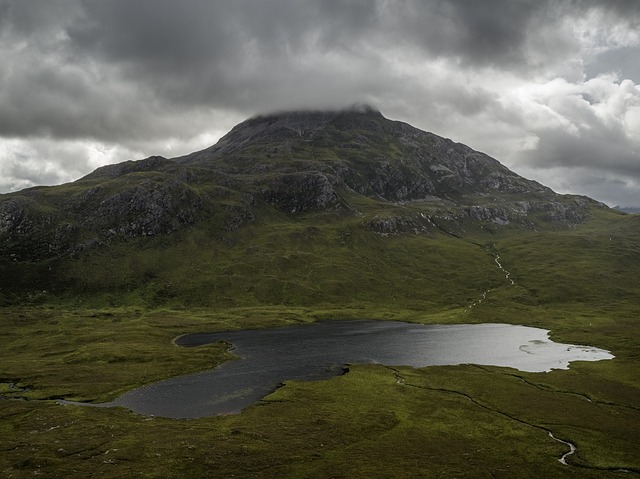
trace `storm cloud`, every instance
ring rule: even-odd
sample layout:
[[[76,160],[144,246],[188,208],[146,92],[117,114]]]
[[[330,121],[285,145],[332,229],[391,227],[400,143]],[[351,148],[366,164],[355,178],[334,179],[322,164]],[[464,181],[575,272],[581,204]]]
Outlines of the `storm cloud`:
[[[561,191],[588,195],[611,204],[640,204],[640,6],[637,1],[467,0],[341,0],[312,1],[294,0],[174,0],[0,0],[0,192],[73,180],[100,165],[157,154],[176,156],[209,146],[236,123],[249,116],[274,110],[341,107],[361,102],[373,104],[388,117],[402,120],[491,154],[516,171]]]

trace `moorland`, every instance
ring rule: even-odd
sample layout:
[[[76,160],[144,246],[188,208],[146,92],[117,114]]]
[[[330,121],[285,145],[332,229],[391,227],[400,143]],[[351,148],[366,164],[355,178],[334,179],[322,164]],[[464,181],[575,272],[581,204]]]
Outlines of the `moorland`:
[[[511,173],[496,161],[463,146],[388,120],[370,109],[353,111],[269,116],[246,121],[210,149],[174,160],[156,158],[105,167],[73,183],[0,195],[0,470],[2,477],[137,477],[162,478],[241,477],[626,478],[640,475],[640,273],[640,215],[619,213],[589,198],[561,195]],[[545,328],[559,342],[590,345],[611,351],[615,360],[572,363],[570,369],[538,373],[488,366],[466,365],[419,368],[353,364],[345,375],[314,382],[289,381],[241,414],[185,420],[141,416],[125,409],[62,406],[57,399],[102,403],[136,387],[173,376],[212,368],[234,357],[222,343],[187,349],[173,345],[174,337],[192,332],[263,328],[317,321],[323,319],[396,320],[427,324],[508,323]]]

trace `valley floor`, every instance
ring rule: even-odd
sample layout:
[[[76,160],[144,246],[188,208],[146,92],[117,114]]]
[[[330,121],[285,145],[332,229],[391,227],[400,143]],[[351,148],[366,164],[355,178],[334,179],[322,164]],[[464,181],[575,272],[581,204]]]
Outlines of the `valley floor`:
[[[545,327],[556,321],[563,327],[551,328],[554,339],[606,348],[616,354],[615,360],[592,363],[573,363],[571,369],[541,373],[526,373],[511,369],[470,365],[422,368],[351,365],[346,375],[319,382],[289,382],[259,403],[236,415],[190,420],[176,420],[139,416],[125,410],[60,406],[55,398],[97,401],[109,399],[135,386],[186,372],[211,368],[229,357],[223,346],[211,345],[187,351],[172,345],[171,338],[185,332],[278,325],[327,318],[371,317],[431,323],[484,321],[491,298],[471,310],[446,311],[431,316],[411,311],[349,310],[329,311],[277,307],[212,311],[81,310],[74,311],[51,308],[6,308],[0,312],[3,343],[0,360],[0,474],[6,478],[47,477],[147,477],[151,478],[258,477],[323,477],[524,478],[529,477],[624,478],[640,476],[640,379],[636,322],[571,305],[554,309],[555,320],[549,311],[530,311],[528,324]]]

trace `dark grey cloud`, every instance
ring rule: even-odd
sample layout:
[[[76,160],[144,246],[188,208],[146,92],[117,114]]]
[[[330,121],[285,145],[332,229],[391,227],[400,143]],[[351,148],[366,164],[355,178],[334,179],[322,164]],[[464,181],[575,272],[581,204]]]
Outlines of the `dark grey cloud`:
[[[614,170],[622,174],[634,176],[640,178],[640,151],[630,145],[623,132],[610,130],[600,131],[587,130],[571,135],[557,129],[549,129],[537,132],[540,139],[539,148],[534,151],[529,151],[523,154],[523,160],[529,167],[544,168],[549,168],[560,165],[564,167],[587,168],[602,173]]]
[[[70,88],[81,96],[75,104],[84,105],[85,98],[96,98],[96,83],[120,82],[137,91],[141,113],[155,99],[173,108],[204,106],[241,110],[248,113],[256,109],[278,108],[284,96],[292,103],[309,103],[315,92],[331,89],[339,99],[363,91],[362,84],[370,75],[371,63],[384,61],[371,51],[395,53],[403,47],[420,55],[458,59],[460,68],[485,67],[522,69],[543,68],[545,63],[530,56],[532,28],[551,38],[555,51],[565,49],[567,56],[573,50],[569,40],[553,34],[558,17],[557,2],[536,0],[428,1],[387,2],[366,0],[313,2],[294,0],[256,2],[245,0],[214,2],[203,0],[164,1],[152,0],[125,1],[77,0],[38,2],[4,0],[3,5],[9,12],[10,30],[31,47],[24,54],[33,78],[16,86],[11,96],[22,105],[24,96],[49,91],[65,99]],[[96,104],[87,103],[87,109],[105,112],[104,124],[112,118],[122,125],[119,114],[111,102],[100,110]],[[29,52],[58,56],[57,65],[37,65],[38,58],[29,59]],[[392,79],[382,74],[373,93],[393,87]],[[78,123],[79,117],[62,109],[61,122]],[[68,70],[93,72],[98,65],[98,75],[81,78]],[[48,101],[32,101],[24,111],[28,115],[33,105],[49,105]],[[323,61],[322,54],[340,57],[334,64]],[[560,3],[590,7],[596,1]],[[612,11],[622,11],[625,4],[613,2]],[[27,116],[24,123],[39,125],[39,121]],[[11,116],[18,124],[21,119],[13,111]],[[58,125],[50,125],[55,135]],[[51,67],[64,67],[56,73]],[[59,135],[67,131],[62,124]],[[156,115],[143,113],[149,119]]]
[[[529,1],[507,2],[496,0],[490,0],[482,2],[470,1],[446,2],[402,2],[389,8],[394,19],[395,34],[405,35],[408,29],[410,42],[438,56],[455,56],[466,62],[477,65],[514,64],[527,63],[522,48],[531,20],[538,14],[544,2]]]
[[[22,1],[10,0],[0,0],[0,33],[27,36],[32,40],[46,38],[66,24],[74,21],[78,10],[78,0],[54,0],[50,1],[36,0],[26,0]]]
[[[534,0],[511,2],[492,0],[486,2],[464,1],[411,1],[405,2],[357,1],[303,2],[297,0],[213,2],[202,0],[186,0],[181,2],[135,1],[88,1],[81,2],[83,13],[81,19],[67,28],[69,43],[77,55],[100,59],[119,68],[128,80],[143,82],[167,98],[177,102],[197,103],[214,101],[236,105],[245,98],[249,105],[257,100],[250,94],[259,88],[261,96],[300,74],[307,84],[324,84],[322,72],[314,69],[313,57],[330,52],[357,59],[368,56],[369,48],[384,49],[399,46],[438,57],[456,57],[465,65],[479,66],[516,65],[523,67],[528,64],[527,52],[523,47],[532,21],[544,11],[545,2]],[[343,84],[350,69],[345,64],[335,67],[342,76]],[[307,93],[303,85],[297,90],[288,89],[290,95],[300,91],[301,101]],[[308,63],[297,61],[311,57]]]
[[[127,81],[141,83],[166,101],[191,106],[204,104],[250,110],[270,95],[281,96],[285,91],[302,102],[313,89],[326,84],[324,77],[345,72],[346,66],[334,66],[338,72],[319,69],[313,58],[329,51],[347,52],[376,25],[376,5],[369,2],[296,2],[292,0],[269,2],[211,2],[200,0],[188,0],[181,2],[160,2],[148,0],[132,2],[118,0],[113,2],[83,1],[84,20],[67,30],[72,48],[81,57],[99,58],[115,67]],[[355,74],[354,84],[360,76]]]
[[[500,159],[538,171],[553,167],[610,168],[624,174],[636,174],[636,140],[628,125],[634,123],[634,95],[606,97],[599,105],[571,110],[560,98],[579,96],[579,88],[586,80],[617,71],[608,81],[613,88],[627,77],[638,83],[640,2],[592,0],[410,0],[399,2],[380,0],[221,0],[0,0],[0,135],[0,173],[36,183],[35,154],[43,162],[55,162],[55,155],[67,156],[69,162],[60,161],[60,179],[96,165],[97,158],[119,160],[135,154],[182,154],[204,146],[212,131],[222,133],[244,117],[266,111],[308,107],[335,107],[356,102],[373,103],[390,117],[404,120],[487,151]],[[544,86],[558,77],[576,87],[567,92]],[[527,91],[534,84],[545,87],[542,100]],[[582,98],[598,97],[597,88],[586,88]],[[109,153],[96,154],[91,141]],[[627,109],[614,108],[618,103],[631,102]],[[81,156],[90,152],[93,159],[82,163]],[[66,148],[56,148],[55,141],[65,141]],[[602,162],[607,152],[615,158]],[[566,128],[557,128],[557,117]]]

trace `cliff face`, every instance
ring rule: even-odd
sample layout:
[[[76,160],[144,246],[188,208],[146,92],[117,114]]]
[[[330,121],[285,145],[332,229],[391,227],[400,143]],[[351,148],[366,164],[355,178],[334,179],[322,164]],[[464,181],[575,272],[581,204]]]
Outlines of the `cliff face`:
[[[346,110],[293,112],[254,117],[236,126],[213,147],[183,157],[171,159],[155,157],[103,167],[73,183],[52,187],[33,188],[16,193],[0,195],[0,254],[14,261],[34,260],[65,255],[75,255],[118,239],[163,235],[207,221],[221,231],[232,231],[254,220],[266,208],[290,215],[328,211],[337,214],[362,215],[360,204],[378,205],[383,209],[389,205],[415,204],[422,208],[420,214],[403,215],[380,213],[363,219],[363,225],[381,234],[400,234],[444,227],[444,223],[463,234],[462,224],[473,222],[495,228],[507,226],[521,228],[566,228],[585,221],[589,207],[597,204],[588,198],[557,195],[539,183],[522,178],[488,156],[463,145],[417,129],[405,123],[389,120],[370,107],[358,107]]]

